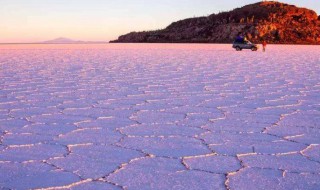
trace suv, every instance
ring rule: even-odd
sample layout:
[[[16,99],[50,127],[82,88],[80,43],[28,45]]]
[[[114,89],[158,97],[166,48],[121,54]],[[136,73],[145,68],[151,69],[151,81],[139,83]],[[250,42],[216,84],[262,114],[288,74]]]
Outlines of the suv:
[[[257,45],[252,43],[249,41],[239,42],[235,41],[233,44],[233,49],[234,47],[237,51],[241,51],[243,49],[251,49],[252,51],[256,51],[258,50],[258,46]]]

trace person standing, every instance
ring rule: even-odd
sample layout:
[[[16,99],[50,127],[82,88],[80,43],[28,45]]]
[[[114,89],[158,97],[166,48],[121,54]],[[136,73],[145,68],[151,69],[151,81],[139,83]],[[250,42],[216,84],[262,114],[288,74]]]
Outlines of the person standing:
[[[236,38],[235,42],[242,43],[244,42],[244,38],[241,32],[239,32]]]
[[[266,48],[267,44],[265,40],[262,42],[263,50],[264,53],[266,50]]]

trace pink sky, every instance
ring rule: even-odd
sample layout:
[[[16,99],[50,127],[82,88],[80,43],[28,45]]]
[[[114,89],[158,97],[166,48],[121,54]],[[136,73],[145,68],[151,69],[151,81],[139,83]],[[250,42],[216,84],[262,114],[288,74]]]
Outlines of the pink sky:
[[[161,1],[139,0],[119,0],[115,1],[95,0],[28,0],[0,0],[0,43],[36,42],[49,40],[60,37],[64,37],[77,40],[98,41],[108,41],[116,38],[120,35],[133,31],[151,30],[164,28],[172,22],[178,20],[195,16],[204,16],[221,11],[225,11],[248,4],[258,2],[255,0],[241,0],[237,1],[227,0],[223,1],[211,0],[201,0],[197,1],[191,0],[165,0]],[[320,13],[320,1],[312,0],[299,1],[297,0],[284,0],[284,2],[312,9]]]

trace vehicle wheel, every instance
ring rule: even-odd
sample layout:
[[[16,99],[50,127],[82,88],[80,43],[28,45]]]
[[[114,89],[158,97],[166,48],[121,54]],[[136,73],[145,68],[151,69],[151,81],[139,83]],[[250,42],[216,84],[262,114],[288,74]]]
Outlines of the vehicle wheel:
[[[242,49],[240,47],[236,47],[236,51],[241,51]]]
[[[257,51],[257,48],[254,47],[250,50],[254,51]]]

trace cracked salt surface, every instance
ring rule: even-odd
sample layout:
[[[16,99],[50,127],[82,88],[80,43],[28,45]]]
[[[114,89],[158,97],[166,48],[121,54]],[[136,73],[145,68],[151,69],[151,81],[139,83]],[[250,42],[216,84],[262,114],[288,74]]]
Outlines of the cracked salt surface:
[[[235,175],[231,175],[228,185],[231,189],[247,190],[248,189],[276,189],[280,190],[293,189],[307,189],[314,190],[319,189],[320,184],[319,180],[320,174],[313,174],[285,173],[285,176],[283,171],[279,170],[266,169],[258,168],[247,168],[242,170]]]
[[[129,162],[130,160],[135,158],[144,156],[144,154],[137,151],[125,149],[113,146],[91,145],[78,145],[80,146],[71,147],[70,150],[71,153],[67,156],[58,158],[50,159],[48,162],[54,165],[69,171],[73,171],[83,178],[90,179],[97,179],[101,178],[117,169],[123,163]]]
[[[179,160],[162,158],[141,158],[130,163],[114,173],[110,175],[107,179],[111,181],[114,181],[118,184],[122,184],[129,189],[195,189],[224,189],[224,175],[218,174],[214,174],[196,171],[186,170],[185,169]]]
[[[75,185],[70,188],[72,190],[103,190],[120,190],[123,188],[101,181],[90,181],[92,182],[82,183],[78,185]]]
[[[271,46],[266,53],[245,51],[241,52],[232,51],[229,45],[137,44],[113,44],[108,45],[5,45],[0,48],[0,189],[178,189],[320,189],[320,171],[320,124],[320,55],[318,46]]]
[[[3,172],[0,172],[0,186],[12,189],[26,189],[43,188],[55,186],[62,186],[79,181],[79,177],[71,173],[63,171],[56,170],[53,166],[50,166],[41,162],[33,162],[31,163],[0,163],[0,170]]]

